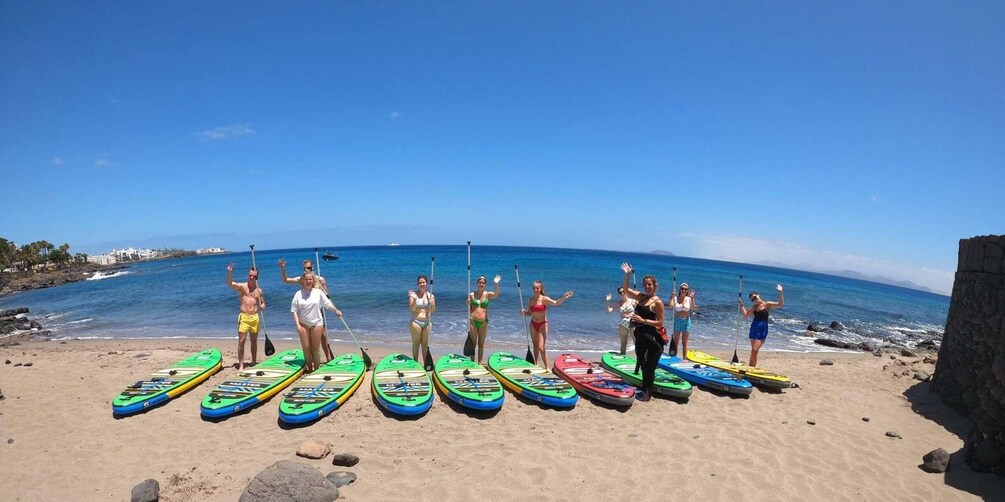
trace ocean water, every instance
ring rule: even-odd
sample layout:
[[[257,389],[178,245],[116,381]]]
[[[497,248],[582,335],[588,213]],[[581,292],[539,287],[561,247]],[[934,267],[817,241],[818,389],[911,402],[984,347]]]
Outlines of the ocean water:
[[[686,281],[695,292],[701,313],[693,318],[692,346],[711,348],[732,348],[737,332],[741,348],[749,346],[745,336],[750,322],[739,320],[736,305],[739,274],[744,275],[744,301],[750,291],[759,291],[768,302],[776,299],[775,283],[785,285],[786,306],[772,312],[770,331],[765,350],[828,351],[804,335],[807,324],[840,321],[848,330],[826,336],[853,342],[868,340],[913,345],[923,340],[941,337],[949,307],[949,297],[863,281],[785,269],[690,258],[609,251],[487,246],[472,246],[472,285],[478,275],[501,275],[501,296],[490,305],[489,343],[494,347],[517,350],[527,345],[514,268],[519,264],[524,301],[530,296],[532,280],[543,280],[547,294],[556,299],[569,289],[575,293],[563,306],[549,309],[549,350],[602,351],[618,348],[617,315],[605,313],[605,294],[615,295],[623,276],[619,265],[628,260],[638,272],[639,283],[647,273],[658,277],[661,297],[667,298],[673,285],[672,267],[678,268],[678,283]],[[26,305],[57,338],[166,338],[187,337],[236,339],[237,296],[226,284],[226,264],[235,262],[235,280],[243,281],[252,261],[248,252],[137,263],[122,271],[60,287],[22,292],[0,299],[0,309]],[[344,312],[345,320],[364,344],[409,344],[407,294],[419,274],[431,275],[431,261],[435,257],[434,291],[439,309],[433,317],[432,347],[441,351],[459,351],[468,326],[466,247],[462,246],[381,246],[320,249],[338,251],[340,260],[320,262],[321,272],[328,280],[334,302]],[[285,257],[290,275],[299,275],[301,259],[314,258],[313,248],[255,251],[267,304],[265,329],[272,339],[296,339],[289,305],[298,287],[281,283],[277,260]],[[329,337],[334,341],[352,341],[340,322],[331,323]]]

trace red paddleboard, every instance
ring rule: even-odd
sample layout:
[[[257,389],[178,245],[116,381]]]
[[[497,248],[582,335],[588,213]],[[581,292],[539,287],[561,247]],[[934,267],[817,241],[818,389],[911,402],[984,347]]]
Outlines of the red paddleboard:
[[[622,378],[599,365],[571,354],[562,354],[554,360],[554,373],[567,381],[582,395],[606,403],[619,406],[630,406],[634,403],[635,387],[629,384]]]

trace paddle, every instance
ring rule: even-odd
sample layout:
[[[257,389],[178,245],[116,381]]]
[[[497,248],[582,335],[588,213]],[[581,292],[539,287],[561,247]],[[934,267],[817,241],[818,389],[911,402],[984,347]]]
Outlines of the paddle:
[[[260,310],[259,314],[261,326],[261,330],[265,337],[265,356],[272,356],[275,352],[275,348],[274,346],[268,337],[265,324],[265,319],[264,310]],[[257,269],[254,250],[255,245],[251,243],[250,247],[253,264],[253,268]]]
[[[739,304],[738,306],[738,315],[735,327],[734,349],[734,353],[731,362],[734,363],[740,363],[737,352],[738,348],[738,338],[740,327],[740,317],[742,317],[742,311],[739,310]],[[739,279],[738,302],[742,302],[742,292],[743,276],[739,274]]]
[[[672,267],[673,272],[672,277],[673,284],[672,289],[672,293],[670,306],[671,312],[674,312],[674,318],[676,315],[673,308],[676,301],[677,277],[677,267]],[[668,347],[668,355],[675,355],[679,339],[678,341],[675,333],[671,333],[671,342]],[[686,360],[687,354],[683,354],[681,357],[682,360]]]
[[[339,317],[340,320],[345,328],[359,348],[360,348],[362,357],[364,361],[366,369],[368,370],[372,368],[373,364],[371,359],[364,349],[362,347],[360,343],[353,333],[344,319],[344,317]]]
[[[429,342],[427,341],[425,354],[423,356],[424,360],[423,365],[426,371],[431,371],[433,368],[433,358],[429,349]],[[432,296],[435,273],[435,257],[431,257],[431,270],[428,290]],[[432,323],[431,318],[431,311],[428,317],[429,326],[428,324],[429,334],[427,335],[431,338]]]
[[[521,284],[519,276],[519,270],[517,265],[514,265],[521,308],[521,317],[523,320],[528,340],[527,352],[525,358],[526,361],[532,364],[537,364],[533,353],[531,349],[532,342],[530,334],[530,330],[525,316],[523,315],[524,305],[522,294]]]
[[[319,310],[321,311],[324,329],[324,337],[326,353],[326,356],[329,362],[332,360],[334,355],[329,342],[328,333],[327,318],[323,308]],[[323,277],[321,270],[321,264],[318,253],[318,248],[314,248],[315,252],[315,266],[317,267],[318,275]],[[329,300],[331,300],[330,294],[326,291],[325,293]]]
[[[473,331],[469,320],[469,328],[468,335],[465,340],[463,348],[463,355],[464,355],[474,360],[475,352],[475,344],[472,339]],[[471,241],[467,241],[467,286],[469,292],[471,289]]]

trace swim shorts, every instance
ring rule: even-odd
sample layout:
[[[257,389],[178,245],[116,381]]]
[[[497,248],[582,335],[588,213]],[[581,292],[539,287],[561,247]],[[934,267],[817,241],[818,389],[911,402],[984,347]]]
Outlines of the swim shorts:
[[[749,338],[756,340],[762,340],[766,339],[768,332],[768,322],[766,321],[754,320],[751,325],[749,333]]]
[[[259,334],[259,318],[258,314],[251,314],[239,313],[239,321],[238,332],[240,333]]]
[[[691,328],[691,321],[690,317],[684,318],[674,317],[674,333],[689,332],[690,334]]]

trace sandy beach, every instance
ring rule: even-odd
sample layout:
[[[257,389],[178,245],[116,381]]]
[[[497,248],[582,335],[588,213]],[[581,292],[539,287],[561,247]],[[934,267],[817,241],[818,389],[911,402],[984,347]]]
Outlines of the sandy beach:
[[[277,420],[278,398],[221,422],[204,421],[199,414],[200,398],[235,369],[236,345],[232,340],[30,341],[0,349],[0,385],[5,397],[0,403],[0,492],[5,500],[128,500],[131,487],[147,478],[159,480],[162,501],[235,501],[257,472],[284,458],[312,465],[324,474],[346,468],[331,466],[331,457],[313,461],[295,456],[298,445],[313,438],[331,443],[333,452],[358,454],[357,482],[340,489],[342,500],[361,500],[580,499],[666,500],[683,496],[714,500],[1000,500],[1005,497],[1005,479],[973,472],[962,461],[963,436],[968,427],[963,417],[945,407],[924,383],[900,374],[911,368],[934,372],[934,365],[900,355],[763,353],[761,366],[789,375],[800,387],[777,393],[757,390],[747,399],[731,398],[696,389],[687,404],[660,398],[620,411],[583,399],[569,412],[543,408],[508,393],[502,410],[492,416],[470,414],[438,397],[431,410],[419,419],[403,420],[384,414],[371,399],[369,373],[359,391],[336,412],[306,427],[284,428]],[[110,402],[126,385],[209,345],[223,351],[225,368],[192,391],[148,412],[125,418],[113,418]],[[948,474],[930,474],[918,469],[922,455],[940,446],[954,455]],[[289,341],[277,343],[277,349],[296,348]],[[390,349],[371,350],[375,360]],[[339,346],[336,353],[358,350],[351,346]],[[823,357],[834,360],[834,366],[819,365]],[[887,438],[886,431],[896,431],[902,438]]]

